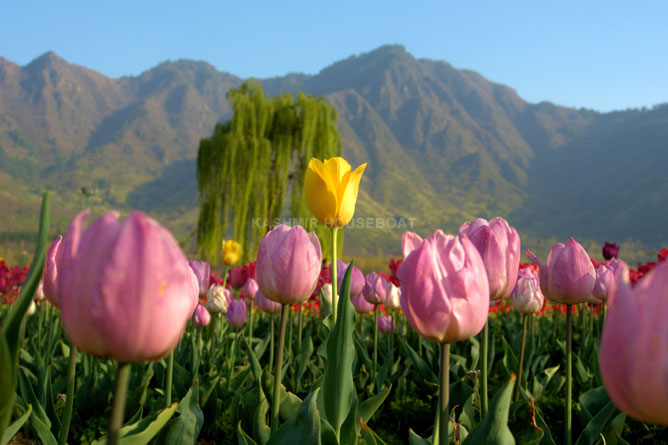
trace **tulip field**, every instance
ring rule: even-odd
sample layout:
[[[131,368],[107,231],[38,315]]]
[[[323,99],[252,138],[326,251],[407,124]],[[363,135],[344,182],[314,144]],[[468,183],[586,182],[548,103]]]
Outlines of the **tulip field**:
[[[392,259],[384,270],[366,271],[339,259],[340,251],[324,252],[319,237],[299,226],[279,225],[268,229],[250,263],[241,264],[242,247],[231,239],[221,244],[219,267],[186,256],[166,228],[139,211],[122,219],[113,211],[93,219],[87,210],[73,217],[69,230],[56,238],[49,237],[49,193],[44,194],[37,245],[31,267],[19,268],[0,260],[0,445],[7,444],[400,444],[668,444],[668,249],[659,250],[656,261],[633,267],[618,259],[618,247],[606,242],[600,258],[592,258],[574,238],[554,245],[550,252],[525,252],[532,262],[521,263],[522,247],[518,232],[503,218],[464,220],[457,234],[403,232],[400,258]],[[307,207],[331,234],[331,247],[353,216],[364,164],[355,170],[341,158],[311,160],[304,182]]]

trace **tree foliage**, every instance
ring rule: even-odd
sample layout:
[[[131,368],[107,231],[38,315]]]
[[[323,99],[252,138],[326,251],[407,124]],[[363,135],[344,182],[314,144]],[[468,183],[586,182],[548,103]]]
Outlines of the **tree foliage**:
[[[219,261],[222,240],[228,235],[231,224],[232,237],[244,247],[243,262],[254,256],[261,237],[287,209],[291,218],[312,218],[303,196],[304,173],[312,156],[323,159],[342,154],[341,138],[336,125],[336,109],[319,98],[299,93],[295,96],[285,93],[269,98],[264,95],[261,84],[257,81],[250,81],[228,91],[227,98],[233,107],[233,118],[227,122],[217,124],[211,137],[200,141],[197,162],[198,193],[200,208],[197,230],[197,243],[200,254],[214,265]],[[319,236],[326,253],[328,236]],[[325,233],[322,227],[317,227],[318,235]],[[289,208],[285,201],[289,197]]]

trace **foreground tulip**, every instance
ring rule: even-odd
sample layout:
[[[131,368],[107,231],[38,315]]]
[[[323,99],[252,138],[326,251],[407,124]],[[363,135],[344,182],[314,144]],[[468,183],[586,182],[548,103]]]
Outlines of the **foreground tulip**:
[[[285,305],[298,304],[308,298],[315,288],[320,274],[322,258],[320,244],[314,232],[308,233],[300,226],[290,227],[286,225],[279,225],[264,236],[260,243],[257,258],[257,281],[259,288],[263,295],[271,300]]]
[[[369,302],[364,298],[363,294],[360,294],[356,296],[351,296],[351,301],[356,312],[362,314],[370,313],[374,311],[375,305]]]
[[[572,414],[571,408],[572,404],[572,305],[585,302],[599,304],[601,300],[593,296],[592,292],[596,281],[596,272],[589,256],[583,247],[571,237],[567,245],[556,243],[552,248],[544,266],[531,251],[527,250],[527,255],[540,266],[540,287],[545,297],[557,303],[566,304],[566,375],[565,434],[567,445],[571,444]]]
[[[211,316],[207,309],[202,304],[198,304],[195,310],[195,324],[199,326],[208,326],[211,320]]]
[[[231,240],[226,240],[222,242],[222,254],[223,262],[227,267],[234,265],[239,259],[241,255],[242,251],[242,246],[235,241]]]
[[[189,264],[195,275],[197,279],[198,287],[200,296],[205,296],[209,288],[210,276],[210,266],[208,262],[200,261],[190,261]]]
[[[304,193],[307,204],[313,215],[328,227],[341,227],[346,225],[352,218],[357,200],[359,184],[367,164],[362,164],[353,172],[349,163],[340,157],[333,157],[323,162],[313,157],[310,161],[304,179]]]
[[[234,299],[230,303],[226,314],[229,324],[235,327],[240,327],[245,323],[246,319],[246,314],[247,312],[245,303],[243,301]]]
[[[350,284],[350,297],[358,295],[362,292],[365,285],[365,279],[364,275],[357,267],[353,266]],[[337,260],[337,280],[339,293],[342,284],[343,278],[349,266],[350,265],[340,260]]]
[[[380,316],[378,319],[378,328],[381,333],[386,334],[396,331],[396,324],[391,316]]]
[[[608,297],[608,311],[602,334],[599,359],[601,374],[608,394],[617,407],[638,421],[661,425],[668,425],[668,325],[666,321],[668,314],[668,263],[661,263],[653,269],[632,289],[626,266],[622,266],[615,274],[615,280]]]
[[[401,307],[406,318],[413,329],[424,338],[441,343],[440,395],[439,406],[439,427],[434,429],[433,438],[439,438],[439,444],[448,444],[448,403],[450,342],[468,339],[480,332],[487,320],[490,299],[489,286],[484,263],[476,247],[464,234],[455,237],[438,230],[420,244],[411,242],[410,246],[403,240],[415,240],[412,235],[402,236],[403,251],[406,256],[398,271],[398,276],[401,283]]]
[[[384,304],[387,300],[392,290],[392,284],[388,281],[380,274],[376,272],[372,272],[366,275],[365,284],[363,290],[363,295],[368,302],[376,305],[380,304]]]
[[[84,229],[87,212],[82,212],[72,220],[66,239],[71,243],[60,245],[63,250],[57,281],[58,295],[63,323],[68,337],[72,343],[92,355],[127,362],[159,360],[175,348],[199,300],[196,280],[183,253],[170,233],[154,220],[139,212],[134,212],[121,224],[115,213],[107,213],[93,222],[88,228]]]

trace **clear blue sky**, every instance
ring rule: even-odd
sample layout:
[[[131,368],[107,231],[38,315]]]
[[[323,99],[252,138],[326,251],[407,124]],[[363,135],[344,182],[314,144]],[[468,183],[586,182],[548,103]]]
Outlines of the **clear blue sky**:
[[[523,98],[534,103],[545,99],[560,105],[593,108],[603,111],[645,106],[668,101],[668,1],[501,1],[369,1],[365,0],[309,1],[143,1],[19,1],[3,0],[0,9],[0,55],[22,65],[51,49],[70,62],[88,67],[113,77],[138,74],[165,60],[183,58],[207,61],[218,69],[244,77],[269,77],[294,72],[315,73],[332,62],[391,43],[403,44],[415,57],[445,60],[458,68],[472,69],[491,80],[515,88]]]

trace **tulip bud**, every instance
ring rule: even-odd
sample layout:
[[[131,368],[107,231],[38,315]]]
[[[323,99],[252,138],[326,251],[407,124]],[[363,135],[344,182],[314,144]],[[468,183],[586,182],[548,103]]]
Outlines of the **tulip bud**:
[[[391,332],[396,331],[396,324],[392,317],[383,315],[378,317],[378,329],[381,333],[386,334]]]
[[[229,323],[235,327],[240,327],[245,323],[246,319],[246,307],[245,303],[240,300],[235,299],[230,302],[226,315]]]
[[[120,224],[116,213],[107,213],[93,222],[87,229],[83,228],[87,212],[82,212],[74,218],[60,248],[64,251],[58,263],[57,290],[63,324],[70,342],[89,354],[125,362],[148,361],[160,359],[170,353],[179,341],[188,321],[192,316],[198,301],[196,279],[183,253],[170,233],[154,220],[139,212],[133,212]]]
[[[255,294],[255,304],[257,305],[259,310],[264,312],[273,314],[280,313],[282,309],[282,304],[272,301],[268,299],[258,290]]]
[[[367,301],[364,297],[363,292],[355,296],[351,296],[351,301],[357,313],[363,314],[370,313],[374,311],[375,305]]]
[[[259,245],[256,265],[257,269],[257,280],[259,288],[263,295],[273,301],[283,304],[299,304],[310,296],[316,286],[320,275],[322,258],[320,243],[314,232],[308,233],[300,226],[290,227],[286,225],[279,225],[264,236]]]
[[[489,283],[491,300],[500,300],[509,296],[515,285],[518,275],[520,256],[520,239],[516,230],[510,226],[504,218],[496,217],[489,221],[479,218],[471,222],[464,223],[459,230],[460,234],[466,234],[472,243],[476,246],[485,265]]]
[[[321,289],[323,299],[331,306],[332,302],[332,298],[333,292],[331,283],[324,283]]]
[[[208,262],[198,261],[190,261],[189,264],[195,275],[197,279],[198,287],[198,291],[200,296],[206,295],[209,288],[210,276],[210,266]]]
[[[252,303],[253,300],[258,290],[258,285],[256,280],[252,278],[249,278],[244,285],[242,292],[243,296],[247,303]]]
[[[205,306],[208,311],[216,313],[226,313],[232,296],[230,291],[221,285],[213,285],[207,292],[207,299]]]
[[[477,249],[465,235],[455,237],[438,230],[417,247],[410,251],[398,270],[398,274],[401,284],[401,294],[400,301],[402,310],[411,327],[426,339],[442,343],[468,339],[481,331],[487,320],[490,299],[487,275],[483,261]]]
[[[511,294],[513,307],[520,313],[525,314],[531,314],[539,312],[543,306],[544,302],[544,297],[540,289],[539,277],[531,268],[525,268],[519,270],[517,282],[515,287]]]
[[[380,273],[372,272],[366,275],[366,280],[363,292],[364,297],[369,303],[376,304],[384,304],[387,300],[390,294],[392,286],[390,282],[385,279]]]
[[[235,241],[231,240],[227,240],[222,242],[222,248],[223,262],[227,267],[234,265],[239,259],[241,255],[242,251],[242,246]]]
[[[609,292],[613,284],[614,280],[614,272],[612,268],[602,263],[596,270],[596,281],[592,293],[593,297],[602,300],[606,300]]]
[[[619,246],[613,243],[611,243],[605,242],[603,247],[602,250],[602,255],[606,261],[617,257],[619,253]]]
[[[556,243],[552,248],[544,266],[531,251],[527,250],[527,255],[540,266],[540,287],[544,296],[555,303],[568,304],[575,304],[586,302],[597,304],[602,301],[592,296],[592,292],[596,281],[596,272],[585,249],[571,237],[567,245]]]
[[[211,316],[207,309],[202,304],[198,304],[195,310],[195,324],[199,326],[206,326],[210,324]]]
[[[365,278],[362,272],[356,267],[352,265],[353,269],[351,274],[350,287],[350,294],[351,296],[360,294],[363,290],[365,283]],[[350,265],[341,260],[337,260],[337,282],[339,291],[340,293],[344,275]]]
[[[608,295],[608,309],[602,333],[599,358],[601,375],[608,395],[618,408],[640,422],[662,425],[668,425],[668,399],[666,390],[668,371],[668,307],[668,263],[661,263],[653,269],[632,289],[629,279],[628,268],[622,264],[617,272]]]
[[[51,304],[56,307],[60,307],[58,299],[57,279],[59,263],[62,255],[62,251],[60,248],[63,238],[62,236],[58,236],[53,242],[47,251],[44,269],[43,284],[44,295]]]
[[[37,309],[37,308],[36,304],[34,300],[31,300],[30,304],[27,311],[27,315],[30,316],[34,315],[36,313]]]
[[[315,158],[311,159],[305,174],[304,183],[304,193],[307,204],[313,215],[328,227],[342,227],[349,223],[354,213],[358,192],[359,185],[366,163],[359,166],[355,171],[351,171],[351,165],[341,157],[333,157],[323,162]]]
[[[36,301],[41,301],[45,299],[45,296],[43,288],[43,281],[42,279],[39,283],[37,288],[35,292],[35,297],[34,297]]]
[[[387,299],[384,304],[387,309],[391,310],[395,310],[400,309],[400,297],[401,293],[400,288],[391,283],[391,289]]]

